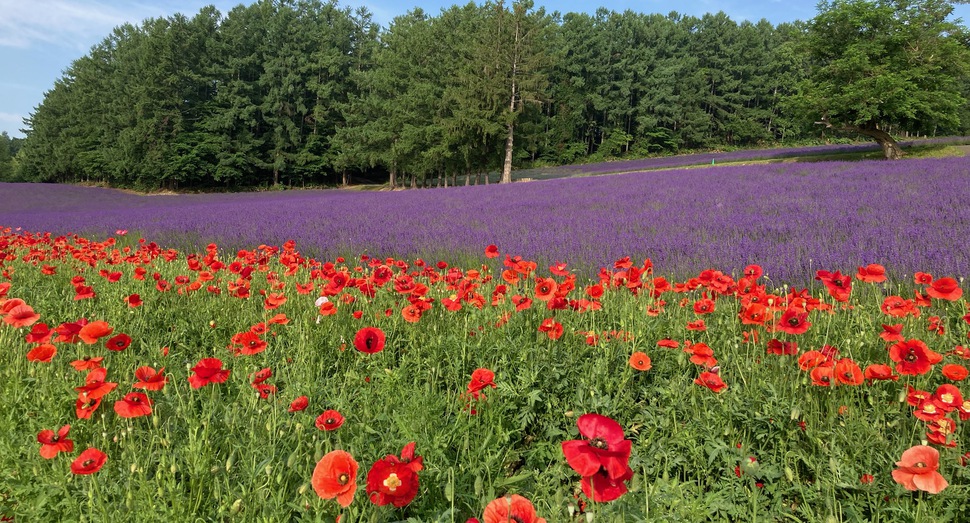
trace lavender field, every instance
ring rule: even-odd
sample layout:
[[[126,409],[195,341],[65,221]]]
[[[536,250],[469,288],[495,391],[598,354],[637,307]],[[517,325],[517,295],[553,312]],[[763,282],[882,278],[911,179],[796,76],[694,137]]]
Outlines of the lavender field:
[[[0,226],[103,237],[123,229],[173,248],[197,248],[213,240],[223,247],[246,247],[295,240],[300,251],[320,257],[368,255],[435,258],[480,257],[485,245],[495,244],[503,251],[543,262],[563,261],[587,275],[622,256],[649,257],[664,274],[685,275],[710,267],[736,272],[749,263],[760,263],[773,281],[805,282],[819,269],[852,271],[861,264],[881,263],[893,274],[906,275],[918,270],[961,277],[970,276],[970,163],[962,158],[885,161],[797,163],[638,173],[498,185],[390,192],[326,190],[228,194],[141,196],[105,189],[56,185],[0,184]]]

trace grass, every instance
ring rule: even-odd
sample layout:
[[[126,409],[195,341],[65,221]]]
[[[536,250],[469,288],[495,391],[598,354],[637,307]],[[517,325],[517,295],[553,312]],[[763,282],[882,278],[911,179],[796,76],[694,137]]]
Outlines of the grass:
[[[927,439],[927,424],[915,418],[905,396],[909,386],[932,393],[949,380],[940,374],[942,364],[966,365],[954,349],[968,339],[967,300],[931,299],[917,317],[891,318],[880,310],[886,296],[911,296],[927,287],[898,279],[878,284],[854,282],[849,303],[835,302],[821,283],[810,288],[809,332],[794,336],[739,321],[750,295],[711,280],[653,295],[660,275],[642,274],[626,286],[618,268],[606,282],[578,280],[563,299],[600,308],[548,308],[537,292],[536,277],[550,277],[565,290],[573,279],[540,268],[528,275],[485,257],[467,267],[443,269],[390,260],[391,281],[379,286],[377,264],[359,260],[318,262],[269,248],[238,253],[152,251],[143,245],[20,236],[8,230],[1,238],[6,299],[22,298],[50,328],[82,319],[103,321],[134,340],[120,353],[107,350],[104,342],[56,342],[57,353],[49,363],[27,361],[29,327],[0,326],[0,431],[0,514],[18,521],[114,521],[137,517],[147,521],[334,521],[456,521],[479,516],[490,501],[512,492],[527,497],[548,521],[586,521],[585,510],[598,521],[960,521],[970,517],[967,470],[961,465],[967,429],[954,410],[956,448],[940,447],[940,471],[951,485],[937,495],[904,490],[890,475],[903,451]],[[907,339],[921,340],[945,358],[928,373],[856,385],[816,386],[794,356],[767,353],[771,338],[797,342],[800,354],[829,345],[864,368],[873,363],[891,364],[880,325],[900,323]],[[586,412],[615,418],[631,443],[629,491],[614,502],[593,503],[581,493],[579,476],[564,460],[561,442],[580,438],[575,420]],[[413,441],[424,462],[418,494],[405,508],[372,505],[365,492],[370,465]],[[316,495],[310,481],[316,462],[333,449],[348,450],[360,464],[356,497],[347,509]],[[109,381],[119,383],[90,419],[76,419],[76,390],[86,379],[68,363],[85,356],[103,356]],[[152,415],[130,419],[117,416],[111,406],[131,390],[136,367],[164,368],[169,384],[150,395]],[[75,451],[47,461],[39,455],[38,432],[70,424]],[[198,361],[218,357],[231,372],[226,382],[193,389],[187,380]],[[333,292],[336,314],[320,317],[314,301],[342,273],[373,282],[373,297],[359,283]],[[266,323],[265,350],[249,356],[232,356],[232,337]],[[88,446],[107,452],[107,464],[92,476],[71,475],[69,464]],[[387,335],[384,350],[369,355],[354,349],[355,333],[371,325]],[[494,370],[496,387],[476,401],[466,393],[470,377],[478,367]],[[710,345],[717,363],[695,364],[683,349],[685,341]],[[336,431],[318,430],[314,419],[327,408],[341,411],[347,421]],[[270,367],[276,392],[262,399],[251,384],[254,372]],[[694,381],[715,365],[728,388],[718,394]],[[641,373],[627,362],[636,350],[650,355],[653,368]],[[401,313],[413,301],[432,304],[413,324]],[[93,298],[75,300],[77,276],[96,291]],[[692,305],[705,296],[714,299],[715,311],[699,316]],[[562,325],[563,335],[554,340],[541,329],[550,319]],[[306,395],[309,409],[288,413],[291,400]],[[268,309],[264,297],[278,292],[287,298],[284,304]],[[532,298],[532,307],[516,312],[514,295]],[[129,308],[124,298],[138,292],[145,304]],[[427,287],[427,293],[403,291],[411,280]],[[603,295],[594,300],[586,290],[605,282]],[[764,289],[776,301],[792,289]],[[458,299],[460,311],[446,309],[444,299]],[[657,346],[666,338],[679,342],[679,349]],[[123,273],[111,283],[100,271]],[[302,295],[296,286],[310,283],[314,290]],[[703,318],[704,332],[686,328]],[[278,313],[287,316],[285,325],[270,322]],[[927,330],[935,316],[944,330]]]

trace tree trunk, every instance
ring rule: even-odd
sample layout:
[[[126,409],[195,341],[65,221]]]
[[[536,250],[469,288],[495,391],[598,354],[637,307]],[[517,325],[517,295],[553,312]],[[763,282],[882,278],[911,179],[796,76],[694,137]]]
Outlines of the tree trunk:
[[[392,162],[389,177],[389,185],[392,190],[396,188],[397,173],[397,169],[396,162]]]
[[[828,128],[844,132],[854,132],[871,138],[877,142],[882,148],[885,158],[891,160],[901,159],[904,153],[899,145],[889,132],[878,128],[876,124],[872,123],[861,126],[852,125],[840,126],[835,125],[830,122],[827,117],[823,117],[817,124],[821,124]]]
[[[509,122],[505,147],[505,157],[503,167],[502,175],[500,183],[511,183],[512,179],[511,176],[511,172],[513,152],[514,128],[513,124]]]
[[[872,126],[863,128],[859,128],[858,132],[875,140],[881,146],[885,158],[891,160],[901,159],[904,153],[894,138],[887,132]]]

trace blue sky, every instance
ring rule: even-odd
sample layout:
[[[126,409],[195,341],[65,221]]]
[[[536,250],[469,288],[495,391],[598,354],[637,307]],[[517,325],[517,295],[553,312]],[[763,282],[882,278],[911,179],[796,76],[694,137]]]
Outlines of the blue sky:
[[[44,92],[49,90],[73,60],[85,55],[115,27],[126,22],[138,23],[148,17],[166,16],[179,12],[192,16],[204,5],[214,4],[224,15],[235,5],[252,1],[206,0],[0,0],[0,131],[5,131],[11,136],[21,136],[22,120],[43,100]],[[672,11],[698,16],[708,12],[725,11],[732,19],[756,21],[765,18],[775,24],[796,20],[808,20],[815,15],[816,2],[811,0],[682,0],[675,2],[664,0],[613,0],[589,1],[571,0],[561,1],[535,0],[536,5],[545,7],[547,11],[573,12],[594,11],[600,6],[617,11],[631,10],[641,12],[666,14]],[[436,14],[441,8],[466,2],[452,0],[342,0],[339,5],[354,7],[364,4],[373,13],[376,21],[385,26],[395,17],[416,6]],[[970,21],[970,6],[957,6],[957,16]]]

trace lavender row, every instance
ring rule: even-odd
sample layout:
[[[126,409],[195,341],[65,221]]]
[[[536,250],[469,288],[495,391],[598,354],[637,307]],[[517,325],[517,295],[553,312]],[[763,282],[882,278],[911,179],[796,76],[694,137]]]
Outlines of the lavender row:
[[[748,149],[725,152],[714,152],[607,162],[539,168],[517,171],[518,176],[536,179],[548,179],[578,175],[591,175],[671,168],[752,160],[767,160],[818,155],[835,155],[876,151],[880,150],[880,146],[874,142],[849,144],[834,144],[811,146],[765,149]],[[938,137],[900,142],[902,147],[964,144],[970,141],[969,137]]]
[[[778,164],[639,173],[499,185],[388,192],[317,191],[163,196],[139,196],[106,189],[58,185],[0,184],[0,225],[34,231],[71,232],[103,237],[125,228],[161,244],[194,249],[213,241],[228,249],[296,240],[299,250],[323,258],[349,254],[454,259],[460,256],[482,257],[484,246],[495,243],[503,253],[517,254],[545,263],[563,261],[588,274],[620,257],[651,258],[662,274],[684,276],[709,267],[736,271],[751,263],[761,264],[774,282],[806,283],[817,269],[852,271],[861,264],[881,263],[897,278],[919,271],[959,277],[970,276],[970,163],[964,157],[887,162],[883,161]]]

